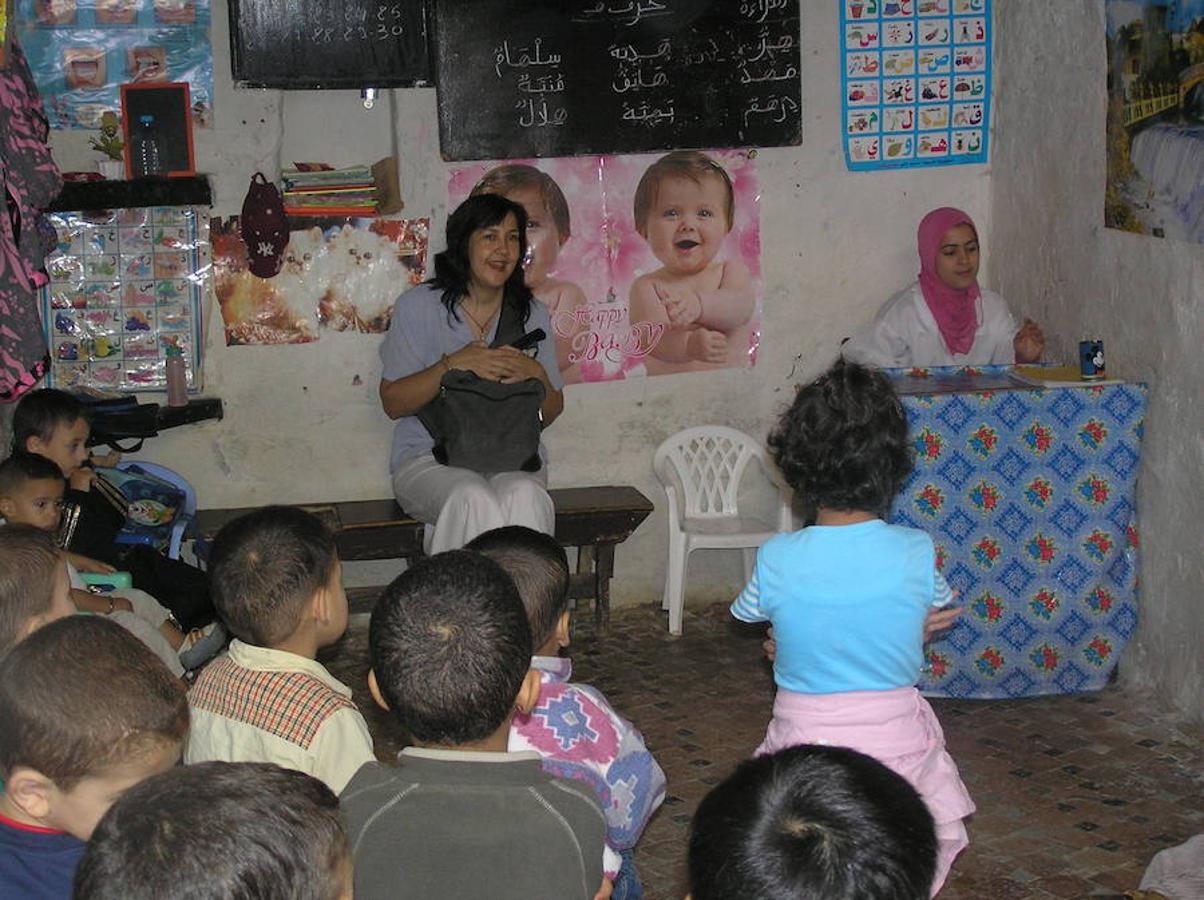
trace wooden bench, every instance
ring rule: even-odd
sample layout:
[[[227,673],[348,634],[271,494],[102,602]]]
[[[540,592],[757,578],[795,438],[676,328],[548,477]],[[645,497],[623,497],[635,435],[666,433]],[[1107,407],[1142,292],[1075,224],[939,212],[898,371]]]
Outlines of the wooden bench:
[[[628,538],[653,509],[651,501],[632,486],[598,486],[553,489],[549,491],[556,509],[555,537],[562,545],[578,547],[576,573],[571,577],[570,598],[594,600],[595,625],[602,632],[609,626],[609,589],[614,567],[614,547]],[[406,514],[393,499],[297,505],[320,517],[334,533],[341,561],[412,559],[423,555],[423,524]],[[199,510],[194,523],[200,536],[211,541],[223,524],[253,508]]]

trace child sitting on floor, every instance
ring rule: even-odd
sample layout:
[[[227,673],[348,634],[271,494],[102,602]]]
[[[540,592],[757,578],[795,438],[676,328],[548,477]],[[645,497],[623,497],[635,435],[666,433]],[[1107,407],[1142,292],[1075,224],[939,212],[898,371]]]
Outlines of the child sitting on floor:
[[[101,821],[88,844],[76,876],[74,900],[165,900],[186,895],[191,900],[257,900],[261,898],[305,898],[309,900],[350,900],[353,891],[350,854],[335,795],[318,780],[299,772],[268,764],[208,762],[185,767],[145,780],[122,795]]]
[[[46,624],[13,647],[0,663],[0,770],[5,784],[0,799],[0,896],[60,900],[71,896],[73,875],[86,841],[114,799],[138,781],[176,766],[188,724],[188,709],[182,685],[138,640],[115,624],[97,616],[71,616]]]
[[[77,610],[107,615],[141,640],[178,676],[210,659],[225,643],[225,632],[219,623],[212,623],[187,635],[181,633],[167,610],[148,594],[135,588],[124,589],[121,593],[96,594],[89,592],[77,569],[68,560],[67,567],[71,589],[70,596]],[[9,458],[0,463],[0,514],[5,522],[31,526],[53,534],[58,527],[65,484],[57,465],[45,457],[16,450]]]
[[[535,750],[543,757],[543,769],[554,776],[592,786],[607,818],[607,846],[604,862],[605,876],[613,881],[612,900],[641,897],[642,889],[632,851],[650,817],[665,798],[665,774],[647,749],[637,728],[617,714],[600,692],[586,685],[571,683],[572,661],[558,652],[570,643],[570,614],[568,610],[569,568],[564,550],[553,537],[521,526],[510,526],[483,533],[466,546],[498,563],[514,581],[525,608],[536,648],[530,667],[540,673],[540,696],[530,713],[517,713],[512,721],[508,743],[509,751]]]
[[[357,773],[340,797],[354,854],[355,894],[359,900],[486,896],[492,900],[587,900],[603,896],[602,853],[607,825],[594,796],[586,787],[555,779],[543,771],[538,753],[506,751],[514,711],[529,712],[540,694],[539,673],[529,668],[533,648],[530,627],[513,582],[497,564],[473,552],[458,549],[421,560],[387,587],[371,618],[369,689],[379,704],[392,712],[416,743],[400,752],[396,768],[370,762]]]
[[[62,555],[50,536],[41,530],[22,525],[0,524],[0,658],[27,636],[49,622],[74,614],[76,610],[70,599],[70,591],[66,565]]]
[[[905,411],[883,374],[854,364],[840,363],[799,392],[769,437],[769,446],[781,472],[795,492],[818,506],[816,523],[797,532],[775,535],[760,548],[751,580],[732,605],[732,615],[745,622],[770,621],[776,641],[774,676],[778,689],[772,719],[758,754],[806,742],[847,746],[873,756],[913,783],[935,818],[940,849],[933,893],[939,890],[955,857],[969,842],[963,821],[975,808],[944,745],[943,734],[934,712],[914,686],[920,676],[925,616],[932,608],[951,604],[953,594],[936,568],[933,539],[921,530],[887,524],[883,519],[912,464]]]
[[[115,540],[126,521],[126,504],[116,496],[121,492],[101,480],[93,468],[87,448],[90,427],[85,406],[73,395],[54,389],[38,389],[22,396],[12,416],[13,450],[37,454],[55,462],[69,486],[64,496],[64,520],[61,539],[70,561],[81,572],[110,573],[118,569],[130,572],[134,586],[149,593],[171,612],[183,634],[206,625],[214,619],[205,574],[181,561],[166,558],[149,546],[120,547]]]
[[[701,801],[692,821],[688,852],[689,900],[923,900],[928,897],[935,867],[936,843],[932,818],[919,795],[907,781],[872,758],[844,747],[802,745],[745,761]]]
[[[318,650],[336,642],[347,628],[348,608],[333,536],[317,517],[296,507],[269,506],[241,516],[221,527],[210,552],[211,585],[218,612],[235,638],[225,654],[203,670],[188,695],[194,722],[184,756],[187,763],[210,760],[272,762],[310,774],[339,792],[362,764],[374,758],[372,740],[364,720],[351,699],[351,690],[336,679],[315,659]]]

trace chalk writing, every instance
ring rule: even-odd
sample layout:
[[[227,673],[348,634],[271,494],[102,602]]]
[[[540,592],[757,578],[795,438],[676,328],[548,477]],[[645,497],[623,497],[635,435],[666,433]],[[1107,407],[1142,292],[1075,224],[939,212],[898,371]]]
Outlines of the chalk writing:
[[[757,23],[762,23],[766,21],[771,13],[779,10],[783,11],[783,15],[788,15],[788,0],[744,0],[740,3],[739,14]]]
[[[447,4],[440,7],[440,27],[437,32],[442,150],[446,159],[570,155],[598,152],[639,152],[682,146],[772,146],[799,142],[801,135],[799,0],[529,0],[521,17],[492,4]]]
[[[407,29],[404,10],[400,4],[380,5],[373,14],[367,8],[349,6],[339,15],[340,10],[336,8],[326,8],[311,16],[304,16],[293,33],[300,42],[315,45],[341,43],[347,44],[395,40],[406,35]]]
[[[606,21],[626,27],[636,26],[644,19],[673,15],[667,4],[655,0],[641,0],[641,2],[613,3],[597,3],[592,7],[573,16],[571,21],[584,23]]]

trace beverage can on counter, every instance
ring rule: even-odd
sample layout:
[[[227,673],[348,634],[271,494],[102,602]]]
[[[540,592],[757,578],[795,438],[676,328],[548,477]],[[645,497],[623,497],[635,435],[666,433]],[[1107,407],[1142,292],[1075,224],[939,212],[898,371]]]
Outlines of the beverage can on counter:
[[[1079,343],[1080,371],[1081,377],[1086,380],[1101,379],[1106,376],[1104,349],[1103,340],[1084,340]]]

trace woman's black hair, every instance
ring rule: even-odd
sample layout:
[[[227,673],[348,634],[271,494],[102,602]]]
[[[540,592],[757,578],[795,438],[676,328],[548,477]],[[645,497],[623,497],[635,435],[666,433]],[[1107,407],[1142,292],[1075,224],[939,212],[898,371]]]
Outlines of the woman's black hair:
[[[906,413],[890,382],[881,372],[841,360],[815,381],[799,389],[793,402],[768,437],[768,446],[783,476],[803,502],[811,507],[885,515],[913,465]]]
[[[468,197],[449,216],[446,227],[447,249],[435,255],[434,264],[435,275],[427,283],[442,290],[441,301],[448,311],[449,321],[453,317],[459,321],[455,306],[468,292],[471,274],[468,250],[472,234],[482,229],[499,224],[509,213],[515,216],[519,231],[519,261],[504,285],[503,302],[517,309],[524,325],[530,314],[532,292],[525,282],[523,264],[527,250],[526,226],[527,220],[526,210],[520,205],[497,194],[481,194]]]

